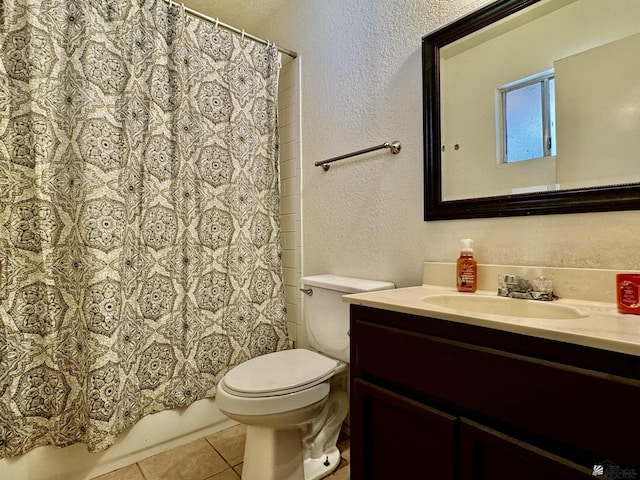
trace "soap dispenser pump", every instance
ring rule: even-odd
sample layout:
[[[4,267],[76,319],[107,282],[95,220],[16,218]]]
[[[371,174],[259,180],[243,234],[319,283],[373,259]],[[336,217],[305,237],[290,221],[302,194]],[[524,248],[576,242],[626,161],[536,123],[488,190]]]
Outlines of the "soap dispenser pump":
[[[461,249],[459,258],[457,260],[457,290],[460,292],[475,292],[477,289],[477,263],[473,255],[473,239],[461,239]]]

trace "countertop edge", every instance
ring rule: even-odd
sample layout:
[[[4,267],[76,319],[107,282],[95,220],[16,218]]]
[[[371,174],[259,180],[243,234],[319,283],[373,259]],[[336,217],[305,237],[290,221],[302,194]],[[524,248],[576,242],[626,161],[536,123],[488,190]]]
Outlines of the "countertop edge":
[[[466,312],[452,309],[435,307],[422,302],[422,298],[431,294],[456,293],[453,288],[424,286],[406,287],[397,289],[344,295],[343,299],[346,303],[443,320],[461,323],[574,344],[621,353],[640,356],[640,316],[618,314],[614,304],[605,304],[597,302],[562,300],[562,304],[574,306],[590,314],[588,318],[574,319],[535,319]],[[478,295],[490,295],[490,292],[477,292]]]

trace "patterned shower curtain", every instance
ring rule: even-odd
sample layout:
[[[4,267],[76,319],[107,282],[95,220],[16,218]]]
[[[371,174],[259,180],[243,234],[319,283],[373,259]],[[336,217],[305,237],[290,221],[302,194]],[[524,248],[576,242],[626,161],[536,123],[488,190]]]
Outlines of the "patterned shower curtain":
[[[195,400],[215,395],[216,384],[228,368],[249,358],[288,347],[280,260],[278,151],[276,108],[279,57],[275,46],[255,43],[191,16],[162,0],[3,0],[0,4],[0,352],[0,457],[20,455],[40,445],[66,446],[83,441],[93,451],[109,447],[117,435],[147,414],[191,404]]]

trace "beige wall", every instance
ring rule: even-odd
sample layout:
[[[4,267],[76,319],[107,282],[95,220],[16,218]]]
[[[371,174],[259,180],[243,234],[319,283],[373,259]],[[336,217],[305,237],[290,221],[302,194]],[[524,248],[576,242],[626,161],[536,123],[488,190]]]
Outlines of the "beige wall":
[[[300,52],[302,63],[302,166],[303,274],[331,273],[391,280],[399,286],[420,284],[422,261],[450,261],[458,255],[459,238],[470,237],[475,240],[476,255],[481,263],[541,265],[624,269],[640,267],[640,212],[621,212],[430,222],[423,222],[423,171],[421,61],[421,36],[488,2],[461,0],[322,0],[290,0],[285,9],[265,19],[263,36]],[[375,153],[355,160],[340,162],[327,173],[313,166],[314,161],[394,139],[402,141],[403,148],[401,154]]]

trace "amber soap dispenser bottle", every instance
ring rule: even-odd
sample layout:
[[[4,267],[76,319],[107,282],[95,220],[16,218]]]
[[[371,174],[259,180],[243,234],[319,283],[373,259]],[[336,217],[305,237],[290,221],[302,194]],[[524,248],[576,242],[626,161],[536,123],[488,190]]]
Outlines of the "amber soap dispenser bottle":
[[[473,239],[461,239],[461,252],[459,257],[457,260],[457,290],[460,292],[475,292],[477,289],[477,262],[473,255]]]

